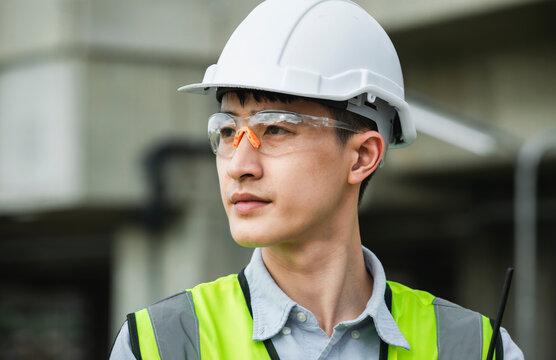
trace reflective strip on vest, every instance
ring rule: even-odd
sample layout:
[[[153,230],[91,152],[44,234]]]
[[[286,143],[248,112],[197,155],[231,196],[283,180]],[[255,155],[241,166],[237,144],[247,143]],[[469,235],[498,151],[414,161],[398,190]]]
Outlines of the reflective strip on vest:
[[[439,358],[443,359],[447,357],[453,358],[455,354],[460,354],[459,359],[482,359],[483,347],[483,329],[482,317],[480,314],[464,309],[457,305],[442,299],[436,298],[433,303],[435,305],[438,327]]]
[[[152,316],[152,321],[158,343],[161,359],[177,359],[200,360],[199,327],[191,292],[183,292],[178,294],[150,306],[149,309]]]
[[[157,360],[186,359],[190,360],[211,359],[271,359],[262,341],[252,341],[253,322],[240,286],[237,275],[230,275],[210,283],[205,283],[161,301],[135,313],[138,341],[142,360]],[[394,282],[388,282],[392,292],[392,314],[400,330],[411,346],[410,350],[388,345],[388,360],[414,360],[439,359],[462,360],[485,360],[492,334],[492,328],[488,318],[425,292],[414,290]],[[497,352],[503,353],[500,336]]]

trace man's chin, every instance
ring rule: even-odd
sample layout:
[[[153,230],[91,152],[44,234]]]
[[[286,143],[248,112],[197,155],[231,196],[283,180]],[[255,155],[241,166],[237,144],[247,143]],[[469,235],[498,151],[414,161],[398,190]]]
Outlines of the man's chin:
[[[234,241],[240,246],[249,248],[264,247],[272,245],[279,241],[274,237],[270,237],[267,230],[260,234],[252,229],[246,230],[243,229],[239,230],[231,231]]]
[[[266,240],[260,238],[254,239],[250,237],[247,238],[243,237],[238,237],[240,238],[233,237],[235,242],[239,245],[243,247],[249,248],[264,247],[269,246],[273,244],[272,241],[264,241]]]

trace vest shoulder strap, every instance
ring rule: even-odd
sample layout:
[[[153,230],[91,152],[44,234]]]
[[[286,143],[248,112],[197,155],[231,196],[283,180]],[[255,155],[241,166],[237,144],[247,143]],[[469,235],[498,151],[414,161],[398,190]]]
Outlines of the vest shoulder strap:
[[[250,314],[252,319],[253,314],[251,304],[251,299],[250,292],[247,280],[244,273],[244,268],[238,275],[238,280],[242,291]],[[271,360],[279,360],[279,356],[273,344],[271,339],[266,339],[263,343],[266,349]]]
[[[488,318],[480,314],[423,291],[414,290],[394,282],[388,282],[392,290],[393,296],[392,314],[401,331],[410,344],[411,350],[389,347],[389,353],[395,352],[396,356],[389,357],[389,359],[440,359],[467,360],[472,359],[485,360],[492,335],[492,325]],[[497,340],[496,355],[495,359],[499,360],[503,359],[503,350],[500,336]]]
[[[392,304],[391,313],[400,330],[410,345],[411,349],[407,350],[399,347],[389,346],[388,355],[389,360],[437,359],[438,358],[437,335],[436,337],[437,327],[436,318],[433,304],[434,296],[426,292],[422,291],[414,290],[398,283],[389,281],[388,284],[392,292]]]
[[[271,360],[263,341],[252,341],[253,321],[245,298],[238,279],[238,275],[234,274],[220,279],[214,282],[199,285],[191,290],[192,295],[196,308],[199,326],[199,333],[202,359],[264,359]]]

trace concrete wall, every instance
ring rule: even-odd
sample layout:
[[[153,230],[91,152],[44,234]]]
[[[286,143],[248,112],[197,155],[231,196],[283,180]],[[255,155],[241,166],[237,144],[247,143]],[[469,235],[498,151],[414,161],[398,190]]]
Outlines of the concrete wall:
[[[536,0],[460,0],[446,1],[438,0],[418,1],[405,0],[392,2],[387,0],[368,0],[357,2],[368,11],[389,31],[396,31],[413,28],[435,23],[449,21],[466,16],[474,16],[493,11],[497,11],[518,5],[538,3],[542,1]]]
[[[27,1],[9,1],[0,3],[0,126],[1,130],[0,166],[0,210],[5,212],[72,207],[86,204],[137,203],[145,193],[138,164],[143,151],[155,142],[167,137],[178,136],[204,137],[205,119],[214,109],[213,100],[203,97],[180,97],[176,90],[182,84],[200,81],[207,66],[216,61],[219,51],[232,31],[244,15],[255,3],[243,2],[232,7],[230,3],[210,1],[170,1],[165,3],[58,0],[46,3]]]
[[[0,56],[0,118],[2,142],[0,149],[0,207],[10,211],[27,206],[64,207],[93,203],[137,203],[145,192],[138,165],[141,152],[156,141],[178,135],[204,138],[204,120],[214,109],[214,102],[209,97],[181,96],[174,91],[179,85],[201,81],[205,67],[216,61],[219,52],[232,30],[258,1],[234,3],[227,1],[168,1],[163,4],[94,1],[59,0],[37,6],[33,1],[2,2],[0,11],[3,15]],[[499,0],[486,2],[425,2],[417,7],[412,3],[362,2],[362,6],[371,10],[390,32],[400,52],[407,88],[448,106],[460,114],[503,130],[513,148],[526,137],[554,123],[554,83],[556,71],[553,65],[556,54],[550,34],[533,27],[534,43],[520,35],[516,44],[501,46],[517,33],[510,10],[533,1]],[[410,151],[391,152],[388,159],[390,168],[407,170],[508,160],[513,156],[511,149],[489,158],[482,158],[422,135]],[[507,31],[460,30],[470,25],[479,29],[472,20],[465,22],[457,19],[481,19],[488,23],[489,14],[509,11],[510,15],[496,17],[495,25]],[[538,14],[525,12],[529,26]]]

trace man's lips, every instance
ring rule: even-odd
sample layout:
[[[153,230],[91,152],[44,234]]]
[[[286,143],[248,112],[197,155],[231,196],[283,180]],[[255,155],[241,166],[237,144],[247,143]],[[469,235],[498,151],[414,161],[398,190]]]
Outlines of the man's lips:
[[[231,202],[233,205],[233,207],[238,214],[248,214],[253,212],[262,207],[268,205],[271,201],[249,193],[234,193],[231,198]]]

